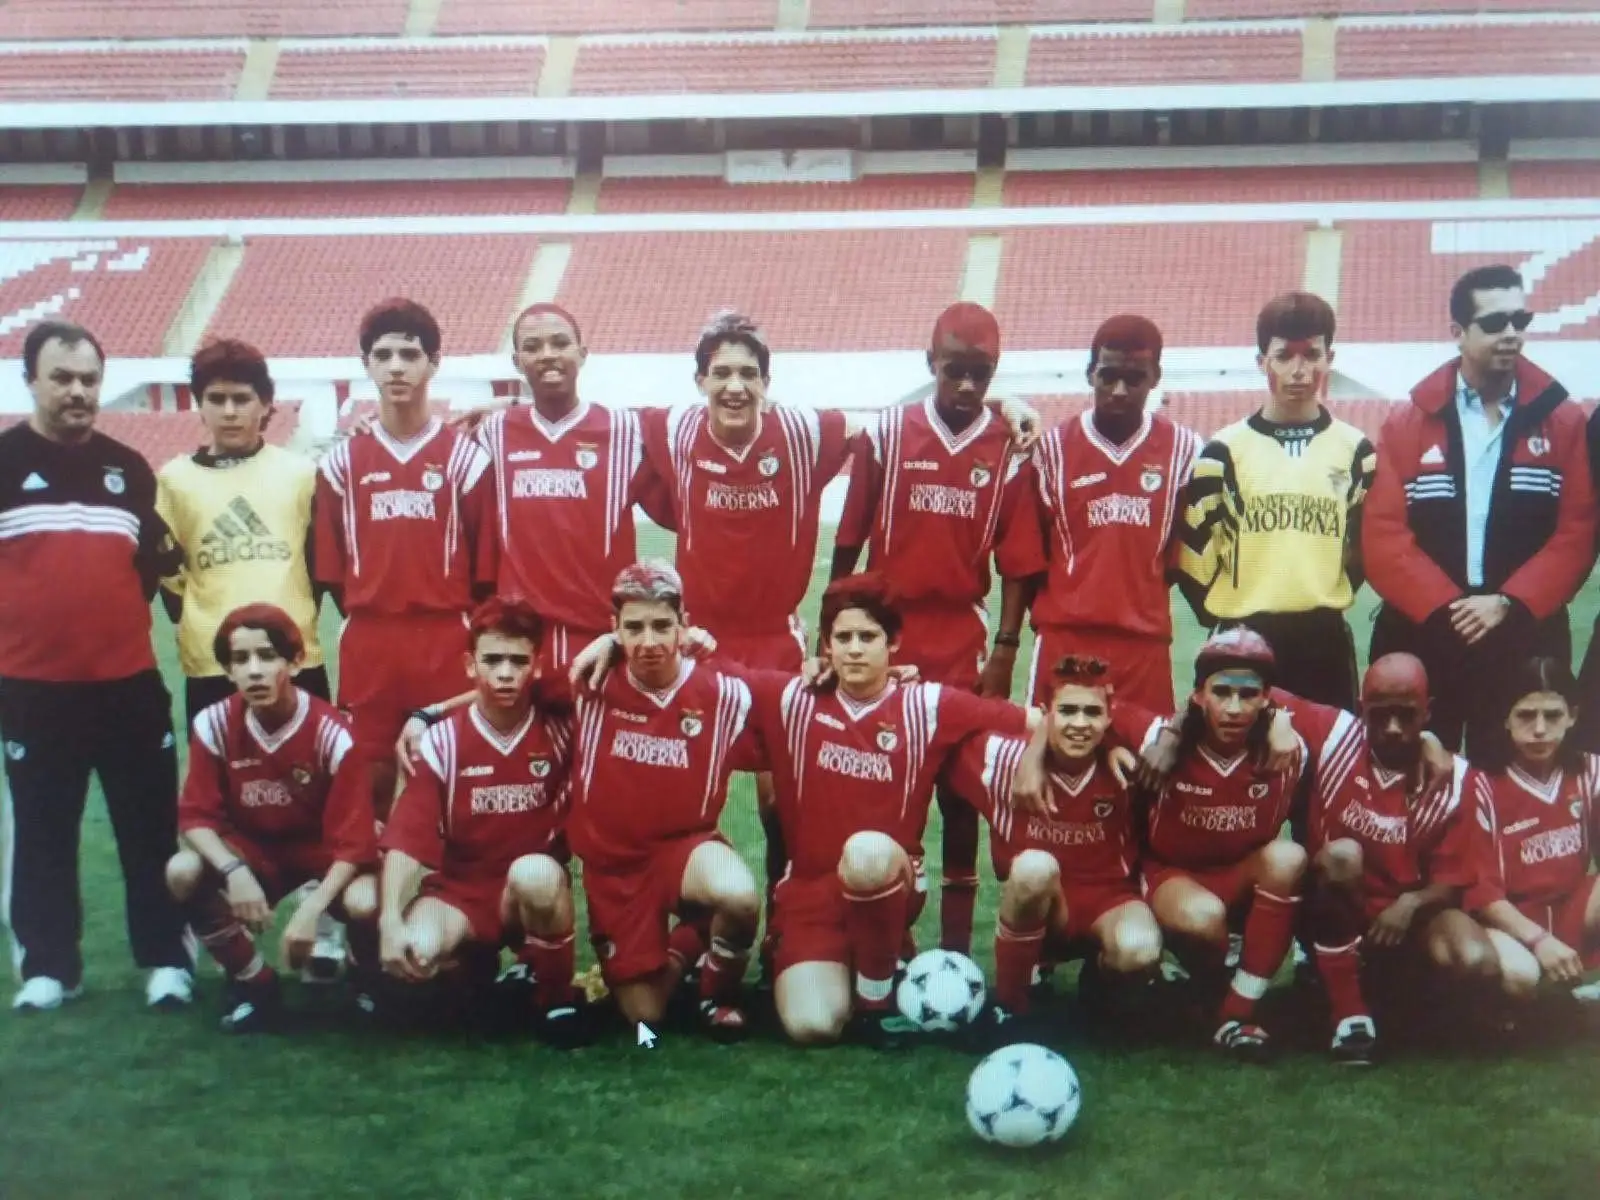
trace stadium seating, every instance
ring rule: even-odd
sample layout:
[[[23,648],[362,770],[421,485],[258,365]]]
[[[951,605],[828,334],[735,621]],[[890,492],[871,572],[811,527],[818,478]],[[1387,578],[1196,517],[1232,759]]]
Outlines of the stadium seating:
[[[1400,15],[1553,12],[1594,12],[1593,0],[1186,0],[1185,15],[1187,20],[1200,20],[1334,16]]]
[[[1152,30],[1148,33],[1076,33],[1033,37],[1027,67],[1027,84],[1035,86],[1062,85],[1089,86],[1127,85],[1157,80],[1167,84],[1206,83],[1262,83],[1299,81],[1302,75],[1301,35],[1297,29],[1232,32],[1168,32]]]
[[[0,221],[43,221],[64,220],[72,217],[82,190],[75,186],[29,186],[0,186]]]
[[[535,94],[545,51],[538,43],[500,46],[408,45],[402,48],[302,48],[285,52],[279,59],[270,94],[275,99],[366,97],[526,97]]]
[[[1339,27],[1337,38],[1337,77],[1341,79],[1410,78],[1472,74],[1515,75],[1590,74],[1600,62],[1600,22],[1473,25]]]
[[[1006,205],[1091,206],[1137,204],[1215,204],[1440,200],[1475,198],[1478,194],[1478,173],[1474,163],[1453,163],[1410,166],[1342,166],[1269,168],[1012,171],[1006,175],[1004,194]]]
[[[244,49],[233,47],[185,50],[121,48],[109,45],[91,50],[34,51],[0,53],[0,101],[145,100],[217,100],[233,98],[245,58]],[[5,10],[0,10],[0,20],[9,19]]]
[[[354,355],[360,316],[380,298],[403,295],[424,303],[437,313],[448,332],[445,351],[456,355],[495,352],[537,249],[534,238],[514,235],[404,236],[317,238],[259,238],[250,242],[232,286],[210,325],[211,334],[246,337],[268,354],[304,356]]]
[[[109,354],[133,357],[159,356],[164,338],[206,256],[209,243],[194,239],[153,239],[148,241],[85,238],[46,242],[0,242],[0,358],[19,355],[26,327],[41,318],[62,317],[97,330]]]
[[[973,176],[952,174],[919,176],[871,175],[846,184],[729,184],[718,178],[610,178],[603,180],[598,201],[600,213],[808,211],[835,211],[940,208],[965,208],[972,204],[974,185]]]
[[[120,184],[111,191],[102,215],[109,220],[186,220],[210,218],[290,218],[559,213],[566,209],[571,188],[568,180],[530,179],[475,179],[471,180],[422,180],[380,183],[350,182],[238,184]],[[0,214],[4,213],[4,192],[0,192]]]
[[[438,34],[509,33],[560,35],[582,33],[718,30],[772,30],[777,22],[778,0],[627,0],[623,2],[597,3],[593,0],[541,0],[540,4],[521,0],[445,0],[436,27]]]
[[[1087,345],[1101,319],[1118,312],[1137,311],[1158,322],[1169,344],[1199,346],[1248,344],[1263,297],[1301,286],[1304,270],[1301,225],[1286,223],[1103,226],[1077,228],[1067,233],[1046,228],[1013,230],[1006,237],[995,309],[1011,349],[1043,349]]]
[[[1511,194],[1518,198],[1592,198],[1600,196],[1600,164],[1584,162],[1517,162],[1510,165]]]
[[[1099,21],[1148,21],[1152,14],[1151,0],[812,0],[808,9],[811,28],[866,26],[928,26]]]
[[[252,0],[115,0],[10,0],[3,7],[3,35],[8,38],[66,39],[90,36],[109,39],[200,37],[372,36],[399,35],[404,28],[409,0],[274,0],[273,4]]]
[[[991,83],[996,45],[993,36],[975,35],[849,39],[605,42],[581,44],[572,82],[573,94],[844,91],[880,88],[981,88]]]
[[[157,469],[173,458],[194,451],[204,438],[200,420],[194,411],[159,411],[145,412],[104,408],[95,422],[100,431],[129,445]],[[287,443],[297,427],[299,419],[299,405],[291,403],[277,404],[265,435],[271,444],[282,445]],[[0,431],[24,420],[21,414],[0,414]]]
[[[709,315],[734,300],[765,327],[774,346],[786,350],[870,351],[920,348],[926,342],[928,314],[949,303],[958,290],[967,238],[963,230],[851,231],[847,232],[623,234],[578,238],[558,299],[584,319],[587,344],[596,352],[688,352]]]

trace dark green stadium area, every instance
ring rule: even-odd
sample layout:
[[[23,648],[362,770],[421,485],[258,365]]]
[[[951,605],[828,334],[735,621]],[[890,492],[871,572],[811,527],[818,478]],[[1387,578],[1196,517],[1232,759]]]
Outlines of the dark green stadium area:
[[[1043,1154],[1003,1154],[979,1145],[963,1121],[963,1086],[973,1060],[938,1046],[890,1057],[855,1048],[805,1053],[768,1040],[724,1048],[669,1033],[650,1051],[622,1038],[566,1057],[533,1043],[385,1037],[321,1019],[297,1035],[232,1040],[214,1032],[219,978],[207,967],[197,1008],[185,1015],[148,1015],[123,941],[119,878],[104,809],[94,798],[83,836],[89,994],[65,1012],[23,1020],[0,1014],[0,1199],[31,1200],[197,1196],[213,1200],[289,1200],[306,1197],[730,1200],[737,1197],[1154,1200],[1572,1200],[1600,1196],[1600,1052],[1590,1043],[1510,1057],[1411,1058],[1357,1074],[1309,1052],[1258,1070],[1218,1061],[1203,1049],[1108,1050],[1066,1031],[1063,1047],[1084,1081],[1084,1114],[1064,1145]],[[736,780],[724,827],[760,870],[752,788]],[[976,955],[988,968],[995,896],[992,882],[981,893]],[[179,691],[169,630],[158,620],[157,637],[170,686]],[[1575,613],[1575,633],[1585,643],[1595,604],[1592,582]],[[1199,640],[1193,622],[1181,620],[1176,659],[1183,664]],[[1359,644],[1367,642],[1370,594],[1353,615]],[[918,930],[924,945],[935,935],[936,904]],[[670,552],[666,542],[649,537],[646,553]],[[819,561],[809,616],[827,569]]]

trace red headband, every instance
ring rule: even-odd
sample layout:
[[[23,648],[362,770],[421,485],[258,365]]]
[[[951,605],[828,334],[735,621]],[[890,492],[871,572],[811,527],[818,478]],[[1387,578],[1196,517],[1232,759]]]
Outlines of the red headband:
[[[932,350],[935,355],[943,353],[946,340],[953,340],[987,356],[991,362],[997,362],[1000,354],[1000,330],[996,319],[990,311],[981,305],[970,302],[959,302],[948,307],[937,320],[932,337]]]

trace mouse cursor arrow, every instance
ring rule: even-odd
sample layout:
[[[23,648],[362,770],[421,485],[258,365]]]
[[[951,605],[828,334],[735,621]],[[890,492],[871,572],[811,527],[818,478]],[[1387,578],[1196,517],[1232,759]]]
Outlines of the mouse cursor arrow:
[[[657,1035],[647,1024],[641,1021],[637,1026],[637,1044],[645,1049],[653,1048],[657,1040]]]

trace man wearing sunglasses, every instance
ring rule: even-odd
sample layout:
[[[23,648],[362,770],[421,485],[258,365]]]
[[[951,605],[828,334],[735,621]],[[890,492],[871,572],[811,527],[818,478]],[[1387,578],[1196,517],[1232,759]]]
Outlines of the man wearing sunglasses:
[[[1519,272],[1506,265],[1477,267],[1457,280],[1450,297],[1451,330],[1460,355],[1428,376],[1385,422],[1379,441],[1377,470],[1364,529],[1364,557],[1374,589],[1384,601],[1373,630],[1371,658],[1406,650],[1421,659],[1433,684],[1432,727],[1446,746],[1477,756],[1502,748],[1504,714],[1513,698],[1503,693],[1515,665],[1535,655],[1571,661],[1567,607],[1594,562],[1595,509],[1582,410],[1559,383],[1523,356],[1524,334],[1532,322]]]

